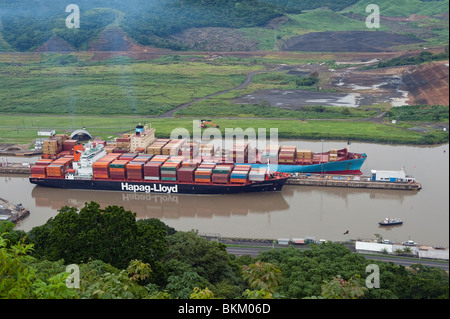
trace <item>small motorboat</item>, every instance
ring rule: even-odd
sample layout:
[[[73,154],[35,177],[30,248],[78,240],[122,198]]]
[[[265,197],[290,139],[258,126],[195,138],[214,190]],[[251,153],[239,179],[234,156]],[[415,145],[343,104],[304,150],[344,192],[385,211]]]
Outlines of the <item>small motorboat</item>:
[[[397,218],[385,218],[384,220],[379,222],[379,225],[382,226],[388,226],[399,225],[403,224],[403,221],[401,219]]]

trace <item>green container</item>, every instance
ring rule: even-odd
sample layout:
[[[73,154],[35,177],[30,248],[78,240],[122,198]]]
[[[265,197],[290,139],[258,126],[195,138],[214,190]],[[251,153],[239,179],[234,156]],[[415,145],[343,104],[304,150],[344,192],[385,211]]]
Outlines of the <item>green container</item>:
[[[125,168],[126,166],[126,164],[110,164],[110,168]]]

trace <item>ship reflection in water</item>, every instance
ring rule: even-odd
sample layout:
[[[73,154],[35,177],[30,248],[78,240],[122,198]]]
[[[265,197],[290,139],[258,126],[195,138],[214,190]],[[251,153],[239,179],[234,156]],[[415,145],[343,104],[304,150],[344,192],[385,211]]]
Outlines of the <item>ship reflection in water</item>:
[[[136,213],[138,219],[152,218],[165,219],[176,219],[182,217],[190,217],[210,218],[216,216],[230,217],[234,215],[240,215],[244,216],[250,213],[263,213],[288,210],[289,206],[281,192],[264,193],[262,197],[260,193],[213,195],[185,195],[120,192],[72,190],[54,189],[37,186],[31,191],[37,207],[50,207],[56,211],[65,205],[80,208],[84,207],[85,203],[92,201],[99,203],[101,207],[116,205]]]

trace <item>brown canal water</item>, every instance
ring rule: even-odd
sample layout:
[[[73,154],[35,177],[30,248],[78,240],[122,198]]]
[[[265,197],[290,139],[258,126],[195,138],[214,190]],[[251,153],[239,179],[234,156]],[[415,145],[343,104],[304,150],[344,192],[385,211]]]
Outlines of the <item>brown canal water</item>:
[[[118,205],[137,213],[137,218],[157,218],[177,230],[186,231],[194,229],[203,234],[215,234],[226,237],[263,238],[267,239],[309,237],[336,241],[354,239],[375,239],[374,234],[379,234],[385,238],[399,243],[410,239],[422,244],[449,247],[449,144],[431,147],[353,143],[349,146],[352,152],[366,153],[368,158],[362,168],[363,174],[368,175],[371,169],[386,170],[399,170],[404,167],[408,175],[414,176],[424,186],[420,192],[404,191],[309,187],[288,185],[279,193],[198,196],[194,195],[148,194],[116,192],[68,190],[44,188],[30,184],[26,176],[0,175],[0,197],[15,203],[21,203],[32,213],[15,228],[30,231],[32,227],[44,224],[50,218],[56,216],[58,209],[65,205],[83,207],[86,202],[95,201],[103,206]],[[282,144],[296,145],[300,148],[321,152],[323,143],[307,141],[281,141]],[[402,217],[404,224],[383,229],[377,223],[386,217]],[[323,150],[347,147],[347,142],[324,141]],[[8,158],[9,161],[33,161],[33,159]],[[348,230],[349,234],[343,235]]]

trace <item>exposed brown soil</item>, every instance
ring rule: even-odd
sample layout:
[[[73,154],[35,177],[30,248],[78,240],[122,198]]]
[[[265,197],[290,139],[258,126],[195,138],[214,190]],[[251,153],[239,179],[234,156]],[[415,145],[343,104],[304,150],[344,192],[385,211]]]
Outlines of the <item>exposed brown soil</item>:
[[[410,105],[412,103],[434,105],[449,105],[449,60],[423,64],[409,69],[408,71],[404,72],[402,79],[411,95]]]
[[[116,27],[112,28],[108,28],[103,31],[99,36],[99,37],[94,40],[90,42],[90,51],[128,51],[132,49],[133,45],[132,41],[125,33],[122,29]]]
[[[245,51],[252,51],[257,50],[258,45],[257,41],[245,38],[245,34],[236,29],[215,27],[207,27],[205,28],[191,28],[184,31],[171,37],[171,40],[185,45],[194,50],[205,51],[228,51],[232,50]]]
[[[111,27],[102,32],[99,37],[91,42],[89,51],[96,52],[92,58],[93,61],[99,61],[118,56],[128,56],[137,60],[142,60],[153,59],[173,51],[138,45],[132,41],[121,28],[115,27]]]
[[[57,36],[52,36],[49,40],[36,50],[36,52],[71,52],[75,51],[70,44],[65,41]]]

